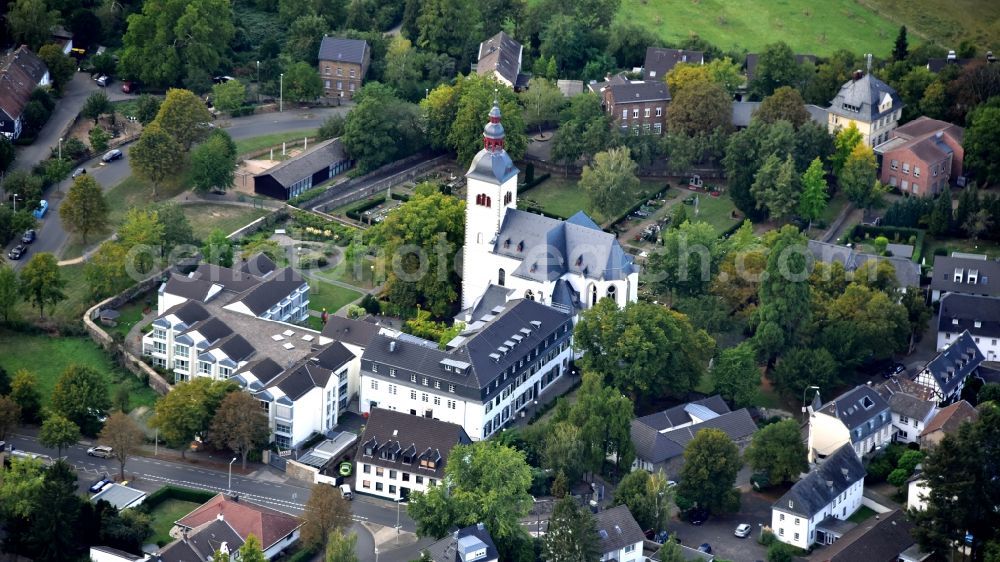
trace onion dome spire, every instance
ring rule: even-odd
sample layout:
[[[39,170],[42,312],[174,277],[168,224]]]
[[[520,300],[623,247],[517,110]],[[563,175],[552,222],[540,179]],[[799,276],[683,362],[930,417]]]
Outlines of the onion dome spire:
[[[495,89],[495,93],[493,106],[488,115],[489,121],[484,128],[483,136],[484,140],[484,149],[490,152],[498,152],[504,150],[504,145],[505,133],[501,122],[501,112],[499,106],[498,93]]]

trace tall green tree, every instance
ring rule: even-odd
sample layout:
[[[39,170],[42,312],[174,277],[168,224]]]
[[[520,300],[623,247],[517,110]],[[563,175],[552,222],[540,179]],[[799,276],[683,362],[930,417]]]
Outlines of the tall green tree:
[[[339,488],[324,484],[315,484],[312,488],[302,520],[301,537],[303,542],[307,547],[317,549],[328,548],[333,533],[342,533],[350,528],[352,523],[350,503],[342,495]],[[230,396],[243,394],[250,395],[243,392],[233,392]]]
[[[183,457],[188,446],[195,436],[204,435],[209,431],[211,420],[226,394],[235,390],[235,384],[229,381],[214,381],[205,377],[198,377],[191,381],[177,383],[172,391],[163,397],[157,402],[154,414],[150,421],[150,426],[159,430],[160,435],[170,446],[180,448]]]
[[[37,51],[50,37],[52,27],[56,25],[59,15],[57,11],[49,9],[45,0],[17,0],[8,4],[8,11],[6,15],[6,25],[10,33],[10,38],[18,44],[27,44],[32,50]]]
[[[130,151],[129,160],[133,172],[151,182],[153,189],[152,198],[156,199],[157,189],[164,179],[176,171],[183,157],[183,147],[155,121],[143,129],[139,139]]]
[[[77,62],[71,57],[64,54],[60,45],[56,44],[48,44],[41,47],[37,52],[39,57],[45,64],[47,68],[55,90],[61,92],[75,74],[77,69]]]
[[[469,0],[428,0],[423,2],[416,23],[418,33],[417,44],[420,48],[435,52],[444,53],[455,59],[457,63],[464,66],[472,53],[473,46],[480,36],[481,20],[478,3],[474,3]]]
[[[661,234],[663,250],[650,255],[648,265],[649,276],[661,290],[672,292],[677,295],[692,296],[702,294],[707,290],[724,254],[724,248],[716,230],[709,224],[701,221],[693,222],[687,220],[686,205],[674,205],[674,215],[671,221],[672,228]]]
[[[758,296],[759,306],[755,316],[756,326],[753,342],[759,356],[770,362],[786,348],[793,346],[799,336],[799,329],[809,322],[810,298],[809,276],[806,238],[793,226],[787,225],[772,234],[767,241],[769,250],[765,272],[759,287]]]
[[[61,458],[63,449],[77,442],[80,437],[80,429],[78,425],[63,416],[56,413],[51,415],[43,422],[38,435],[39,442],[44,446],[57,449],[57,457]]]
[[[811,229],[812,222],[820,218],[826,209],[829,196],[827,183],[821,160],[817,158],[811,162],[801,179],[802,190],[797,211],[802,217],[807,219]]]
[[[831,161],[834,173],[839,177],[841,171],[857,145],[863,144],[863,136],[853,122],[846,128],[842,129],[837,132],[834,143],[834,152],[831,157]]]
[[[227,191],[234,183],[237,156],[235,144],[226,132],[220,129],[215,129],[205,141],[195,147],[191,153],[191,162],[190,169],[192,182],[196,190],[204,192],[213,191]]]
[[[362,172],[368,172],[388,163],[410,155],[420,149],[426,141],[422,138],[421,117],[417,107],[398,98],[390,88],[378,83],[367,83],[355,98],[357,105],[347,116],[341,138],[346,150],[357,162],[357,169]]]
[[[669,485],[663,470],[651,474],[645,470],[634,470],[625,476],[621,481],[615,491],[614,498],[615,505],[626,505],[633,516],[643,529],[651,529],[657,532],[662,531],[669,520],[673,502],[673,487]]]
[[[529,83],[529,88],[520,94],[521,101],[524,107],[524,114],[525,127],[537,127],[540,133],[545,125],[551,126],[558,123],[561,110],[566,103],[566,99],[553,81],[539,78],[532,78]]]
[[[950,187],[946,187],[935,202],[934,207],[930,215],[928,227],[929,232],[936,236],[941,236],[949,232],[954,212]]]
[[[163,241],[165,229],[159,218],[159,212],[154,209],[141,209],[133,207],[126,212],[125,217],[118,229],[118,240],[126,252],[131,255],[132,264],[138,274],[144,275],[150,272],[160,255],[159,244]],[[132,156],[134,160],[135,147],[133,147]]]
[[[20,425],[21,421],[21,407],[11,397],[4,395],[0,395],[0,440],[6,440],[9,433]]]
[[[728,130],[732,120],[732,98],[720,84],[710,81],[701,81],[684,88],[677,94],[671,93],[672,98],[667,110],[667,130],[688,135],[707,134],[719,129]]]
[[[968,124],[963,142],[966,153],[966,166],[970,169],[976,171],[979,178],[985,184],[993,184],[1000,183],[1000,108],[995,103],[973,110],[968,116]]]
[[[210,129],[205,124],[211,121],[212,117],[204,102],[190,90],[184,89],[172,88],[167,91],[166,95],[152,124],[157,125],[187,152],[193,145],[207,137]]]
[[[304,62],[297,62],[289,67],[285,73],[284,84],[284,96],[291,102],[306,102],[314,100],[322,94],[322,81],[317,70],[312,66]]]
[[[798,422],[790,418],[767,426],[754,434],[751,444],[746,452],[746,460],[755,471],[767,474],[769,481],[774,484],[794,481],[800,474],[808,471],[807,453]]]
[[[772,123],[779,120],[785,120],[791,122],[796,129],[811,119],[805,107],[805,102],[798,90],[790,86],[781,86],[763,100],[758,110],[754,113],[752,118],[768,123]]]
[[[150,94],[141,94],[137,100],[135,116],[143,126],[147,125],[155,119],[159,111],[162,102],[159,97],[154,96]]]
[[[519,160],[526,153],[527,139],[521,105],[511,89],[500,84],[491,78],[472,75],[458,79],[459,89],[456,106],[448,136],[448,146],[456,152],[459,162],[466,166],[483,147],[483,129],[488,120],[488,115],[492,108],[494,100],[498,99],[502,115],[501,121],[505,134],[505,149],[513,160]]]
[[[895,61],[903,61],[907,59],[908,53],[908,47],[907,28],[904,24],[900,28],[894,44],[892,55]]]
[[[583,454],[581,459],[586,469],[592,472],[601,472],[608,457],[614,458],[616,467],[631,466],[634,454],[629,432],[634,404],[618,390],[610,386],[605,385],[600,374],[586,371],[583,375],[583,382],[579,391],[577,403],[569,413],[569,421],[580,429],[580,438],[583,444]]]
[[[222,231],[218,229],[214,229],[205,241],[201,251],[204,261],[223,267],[232,267],[234,256],[234,250],[232,241],[228,239],[226,234]]]
[[[354,533],[346,534],[341,530],[338,529],[331,533],[325,551],[324,558],[324,562],[358,562],[356,551],[357,535]]]
[[[59,212],[61,218],[68,231],[79,234],[86,245],[88,234],[104,229],[108,223],[108,212],[109,208],[101,187],[90,175],[85,174],[78,177],[74,180],[63,203],[60,207]]]
[[[18,280],[16,272],[10,266],[4,265],[0,265],[0,315],[5,323],[17,317],[17,305],[20,299]]]
[[[682,395],[697,385],[704,373],[707,361],[713,355],[715,343],[705,331],[693,329],[687,317],[660,305],[646,302],[631,302],[621,309],[611,299],[604,299],[583,313],[577,325],[574,346],[585,353],[582,363],[584,367],[596,371],[612,386],[636,400],[640,397],[663,396],[669,394]]]
[[[566,497],[557,502],[549,519],[548,528],[543,540],[542,547],[544,559],[551,562],[598,562],[601,557],[595,520],[590,512],[580,506],[574,498]]]
[[[266,444],[270,434],[270,430],[267,415],[257,406],[259,401],[246,392],[232,392],[225,397],[216,412],[212,420],[211,439],[218,444],[223,444],[235,453],[240,454],[242,461],[242,466],[245,470],[247,457],[251,450]]]
[[[23,422],[28,423],[35,423],[41,420],[41,394],[38,388],[37,377],[31,372],[25,369],[21,369],[15,373],[11,383],[11,390],[10,397],[21,409],[21,417]]]
[[[593,165],[584,166],[579,186],[587,193],[592,209],[609,218],[622,209],[623,203],[631,200],[640,185],[636,175],[637,165],[631,158],[631,152],[626,146],[595,154]]]
[[[113,108],[109,99],[106,93],[102,91],[92,93],[88,96],[80,113],[82,116],[93,120],[96,125],[102,115],[113,113]]]
[[[103,374],[91,367],[78,364],[71,364],[63,372],[57,382],[51,396],[51,410],[75,423],[85,435],[96,435],[101,425],[100,418],[106,415],[111,406],[107,381]]]
[[[834,387],[839,381],[837,373],[839,368],[837,362],[831,353],[824,347],[816,348],[796,348],[790,349],[785,352],[770,376],[777,390],[790,398],[801,395],[808,386],[819,386],[821,390]]]
[[[742,465],[736,444],[722,430],[712,428],[700,430],[687,445],[684,454],[684,465],[681,470],[680,482],[677,488],[677,495],[686,501],[715,513],[736,511],[739,506],[739,490],[734,487],[736,476]]]
[[[259,538],[252,534],[249,534],[244,543],[239,550],[239,558],[241,562],[266,562],[267,560],[264,554],[262,545]]]
[[[225,112],[231,112],[244,105],[246,97],[246,86],[239,80],[229,80],[212,86],[212,99],[214,107],[220,111]]]
[[[789,218],[797,208],[801,191],[799,177],[795,169],[794,157],[789,153],[783,161],[775,154],[771,154],[763,163],[751,188],[751,192],[759,209],[765,209],[772,218],[779,220]]]
[[[751,405],[757,393],[757,389],[760,385],[760,370],[756,363],[756,352],[748,342],[744,342],[739,345],[722,351],[712,370],[712,375],[715,382],[715,390],[724,398],[739,407]]]
[[[300,16],[288,24],[283,52],[289,55],[292,60],[301,61],[314,68],[317,64],[319,48],[323,38],[330,30],[330,25],[323,16],[313,13]],[[308,5],[304,2],[287,2],[284,4]]]
[[[838,182],[841,189],[852,203],[862,208],[869,208],[878,207],[882,200],[885,190],[877,180],[877,167],[873,151],[864,144],[859,143],[855,146],[838,175]]]
[[[581,429],[575,425],[565,422],[560,422],[552,424],[545,439],[544,448],[542,452],[542,466],[556,473],[561,473],[571,482],[575,482],[579,479],[586,467],[584,455],[585,446],[581,435]]]
[[[196,242],[191,224],[181,207],[176,204],[166,204],[156,207],[157,223],[162,229],[161,241],[164,254],[168,256],[178,247],[184,245],[190,245]],[[224,132],[219,133],[228,139],[228,134]],[[232,152],[236,152],[234,144]]]
[[[753,96],[760,99],[770,96],[779,88],[783,86],[797,86],[802,79],[802,69],[796,61],[793,51],[786,43],[780,42],[767,45],[758,56],[758,60],[750,86],[750,90]]]
[[[611,145],[613,140],[609,115],[602,108],[600,98],[591,92],[572,97],[562,113],[561,124],[552,141],[552,156],[555,161],[570,165],[582,158],[589,162],[598,153],[605,150]]]
[[[56,259],[52,253],[43,252],[34,255],[19,273],[20,290],[23,297],[39,310],[40,318],[44,316],[44,309],[46,305],[54,305],[66,298],[63,289],[67,283],[62,277]]]

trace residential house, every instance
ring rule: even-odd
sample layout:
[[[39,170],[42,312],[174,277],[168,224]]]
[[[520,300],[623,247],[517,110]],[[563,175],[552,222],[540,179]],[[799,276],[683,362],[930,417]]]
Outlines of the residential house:
[[[405,501],[413,491],[423,492],[437,484],[444,476],[444,472],[451,450],[455,445],[471,443],[471,439],[460,425],[379,408],[370,410],[355,459],[356,491],[396,501]]]
[[[860,385],[846,392],[824,405],[820,405],[818,391],[812,405],[808,408],[809,420],[807,445],[809,462],[814,462],[838,451],[845,445],[850,445],[859,459],[887,445],[892,439],[893,428],[889,404],[871,385]]]
[[[921,562],[931,555],[922,552],[912,533],[914,526],[899,509],[888,513],[868,519],[846,533],[835,543],[825,548],[817,550],[807,559],[811,562]]]
[[[881,256],[862,252],[850,247],[813,240],[808,240],[808,248],[816,260],[828,264],[839,262],[847,273],[854,272],[859,268],[872,261],[879,262],[887,262],[894,267],[897,286],[904,291],[912,288],[917,289],[920,285],[920,265],[906,257],[898,256]]]
[[[954,252],[949,256],[935,256],[933,271],[930,284],[932,295],[932,301],[938,301],[945,293],[955,293],[996,297],[1000,297],[1000,261],[989,260],[986,255]]]
[[[749,85],[756,76],[756,70],[759,60],[759,53],[748,53],[746,56],[745,65],[747,84]],[[817,56],[810,54],[795,54],[794,56],[796,64],[802,66],[806,64],[815,65],[817,62]]]
[[[12,141],[20,137],[23,126],[23,113],[29,102],[32,92],[37,88],[50,85],[50,76],[46,64],[24,44],[0,59],[0,132]]]
[[[498,551],[489,532],[481,522],[475,525],[459,529],[450,535],[427,547],[426,551],[432,562],[499,562]]]
[[[924,511],[927,507],[927,503],[930,492],[930,488],[922,474],[922,468],[919,464],[914,474],[907,482],[907,502],[906,506],[908,510]]]
[[[966,330],[957,337],[934,359],[927,363],[914,379],[916,383],[930,390],[933,397],[942,407],[959,399],[963,388],[969,376],[976,374],[979,366],[985,359],[975,342],[972,335]]]
[[[896,442],[909,443],[918,443],[920,434],[937,412],[936,402],[928,401],[904,392],[894,392],[888,397],[888,402],[892,416],[893,438]],[[883,388],[889,388],[889,384]]]
[[[52,28],[51,38],[51,42],[59,46],[60,46],[63,55],[69,56],[74,50],[78,51],[82,55],[85,51],[82,49],[74,49],[74,44],[73,40],[74,34],[61,26],[56,26]]]
[[[340,98],[350,100],[361,87],[370,63],[371,50],[367,42],[363,40],[324,36],[320,45],[318,56],[319,71],[323,84],[324,96],[328,98]]]
[[[291,199],[353,168],[355,161],[347,155],[339,138],[323,141],[295,156],[286,160],[263,172],[254,176],[254,192],[281,200]]]
[[[112,483],[102,488],[100,492],[91,497],[91,501],[96,504],[100,501],[105,501],[120,511],[141,505],[147,496],[146,492],[117,483]]]
[[[647,47],[643,68],[643,79],[649,81],[663,81],[671,70],[678,64],[682,63],[694,65],[703,65],[705,61],[704,53],[700,51],[695,51],[655,47]]]
[[[961,425],[967,422],[974,422],[978,417],[978,411],[965,400],[960,400],[941,409],[928,424],[920,436],[921,447],[925,449],[933,448],[947,435],[955,433]]]
[[[633,562],[640,562],[644,560],[643,545],[645,538],[643,531],[625,505],[620,505],[612,508],[597,512],[594,517],[599,538],[598,549],[601,555],[600,561]]]
[[[596,88],[600,91],[603,109],[611,115],[614,124],[622,134],[653,134],[660,135],[666,130],[666,110],[672,97],[664,80],[630,80],[620,73]]]
[[[992,51],[987,51],[985,58],[958,58],[954,50],[948,52],[947,56],[943,58],[936,57],[934,58],[929,58],[926,67],[931,72],[937,73],[952,65],[962,67],[968,66],[974,64],[991,64],[996,62],[997,58]]]
[[[814,543],[824,545],[833,543],[846,531],[842,524],[861,507],[865,470],[858,455],[851,445],[845,444],[823,460],[777,501],[773,504],[771,527],[778,540],[806,550]]]
[[[91,546],[89,550],[89,560],[92,562],[144,562],[150,559],[150,555],[135,555],[115,548],[104,546]]]
[[[380,407],[461,425],[473,440],[485,439],[511,422],[529,405],[555,399],[553,393],[543,392],[566,372],[572,355],[572,317],[569,312],[525,299],[516,299],[490,310],[488,314],[471,322],[462,333],[440,350],[438,343],[403,334],[393,337],[381,333],[374,337],[362,355],[360,411],[365,414]]]
[[[941,297],[938,319],[937,349],[942,350],[963,333],[968,332],[987,361],[1000,361],[1000,308],[1000,297],[989,297],[951,293]]]
[[[522,68],[523,46],[504,31],[500,31],[495,35],[480,43],[477,56],[476,71],[478,75],[491,77],[517,91],[527,88],[529,77],[521,72]]]
[[[214,521],[224,522],[233,530],[240,541],[244,541],[251,533],[260,540],[266,559],[271,560],[298,540],[302,523],[299,518],[274,509],[258,505],[236,495],[228,496],[220,493],[176,522],[177,526],[190,537],[195,529]]]
[[[962,143],[964,132],[962,128],[949,123],[924,117],[919,118],[892,131],[892,138],[874,147],[879,169],[879,179],[883,184],[899,189],[903,194],[921,197],[933,197],[947,189],[952,178],[962,177],[964,153]]]
[[[725,432],[742,451],[749,442],[757,427],[746,408],[732,412],[719,394],[705,399],[673,407],[664,411],[632,420],[630,432],[635,454],[633,469],[642,469],[652,472],[662,470],[671,478],[677,477],[683,464],[683,452],[688,442],[702,429],[719,429]]]
[[[211,561],[217,552],[230,555],[238,559],[238,551],[245,541],[229,522],[222,518],[215,518],[189,529],[185,527],[181,532],[181,538],[163,547],[155,556],[156,562],[184,562]]]
[[[874,147],[889,139],[901,116],[903,105],[902,99],[895,90],[869,72],[857,70],[851,79],[843,85],[830,104],[828,127],[832,134],[849,127],[853,123],[861,133],[865,144]]]

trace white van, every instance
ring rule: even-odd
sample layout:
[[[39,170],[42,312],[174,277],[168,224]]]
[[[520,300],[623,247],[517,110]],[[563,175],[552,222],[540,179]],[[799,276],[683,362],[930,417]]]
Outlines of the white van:
[[[344,499],[348,500],[352,500],[353,494],[351,488],[348,484],[343,484],[339,486],[341,492]]]

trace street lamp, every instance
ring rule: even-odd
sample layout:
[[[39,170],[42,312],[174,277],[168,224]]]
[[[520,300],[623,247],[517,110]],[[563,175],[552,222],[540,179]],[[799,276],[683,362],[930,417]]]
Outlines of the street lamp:
[[[260,103],[260,61],[258,60],[256,61],[257,75],[257,93],[258,103]]]
[[[62,159],[61,154],[63,138],[61,137],[60,136],[58,143],[58,157],[61,162]]]
[[[13,210],[16,214],[16,203],[19,196],[17,193],[13,194]]]
[[[803,390],[802,407],[803,418],[805,418],[806,411],[805,398],[806,393],[810,390],[814,389],[818,391],[820,387],[811,385],[807,387]]]
[[[279,112],[283,112],[283,73],[281,73],[279,77]]]
[[[231,485],[232,467],[233,463],[237,460],[237,457],[235,457],[230,461],[229,466],[229,473],[228,484],[227,488],[230,492],[231,494]]]
[[[400,532],[400,506],[404,498],[400,498],[396,501],[397,505],[397,509],[396,532],[396,540],[398,545],[399,534]]]

